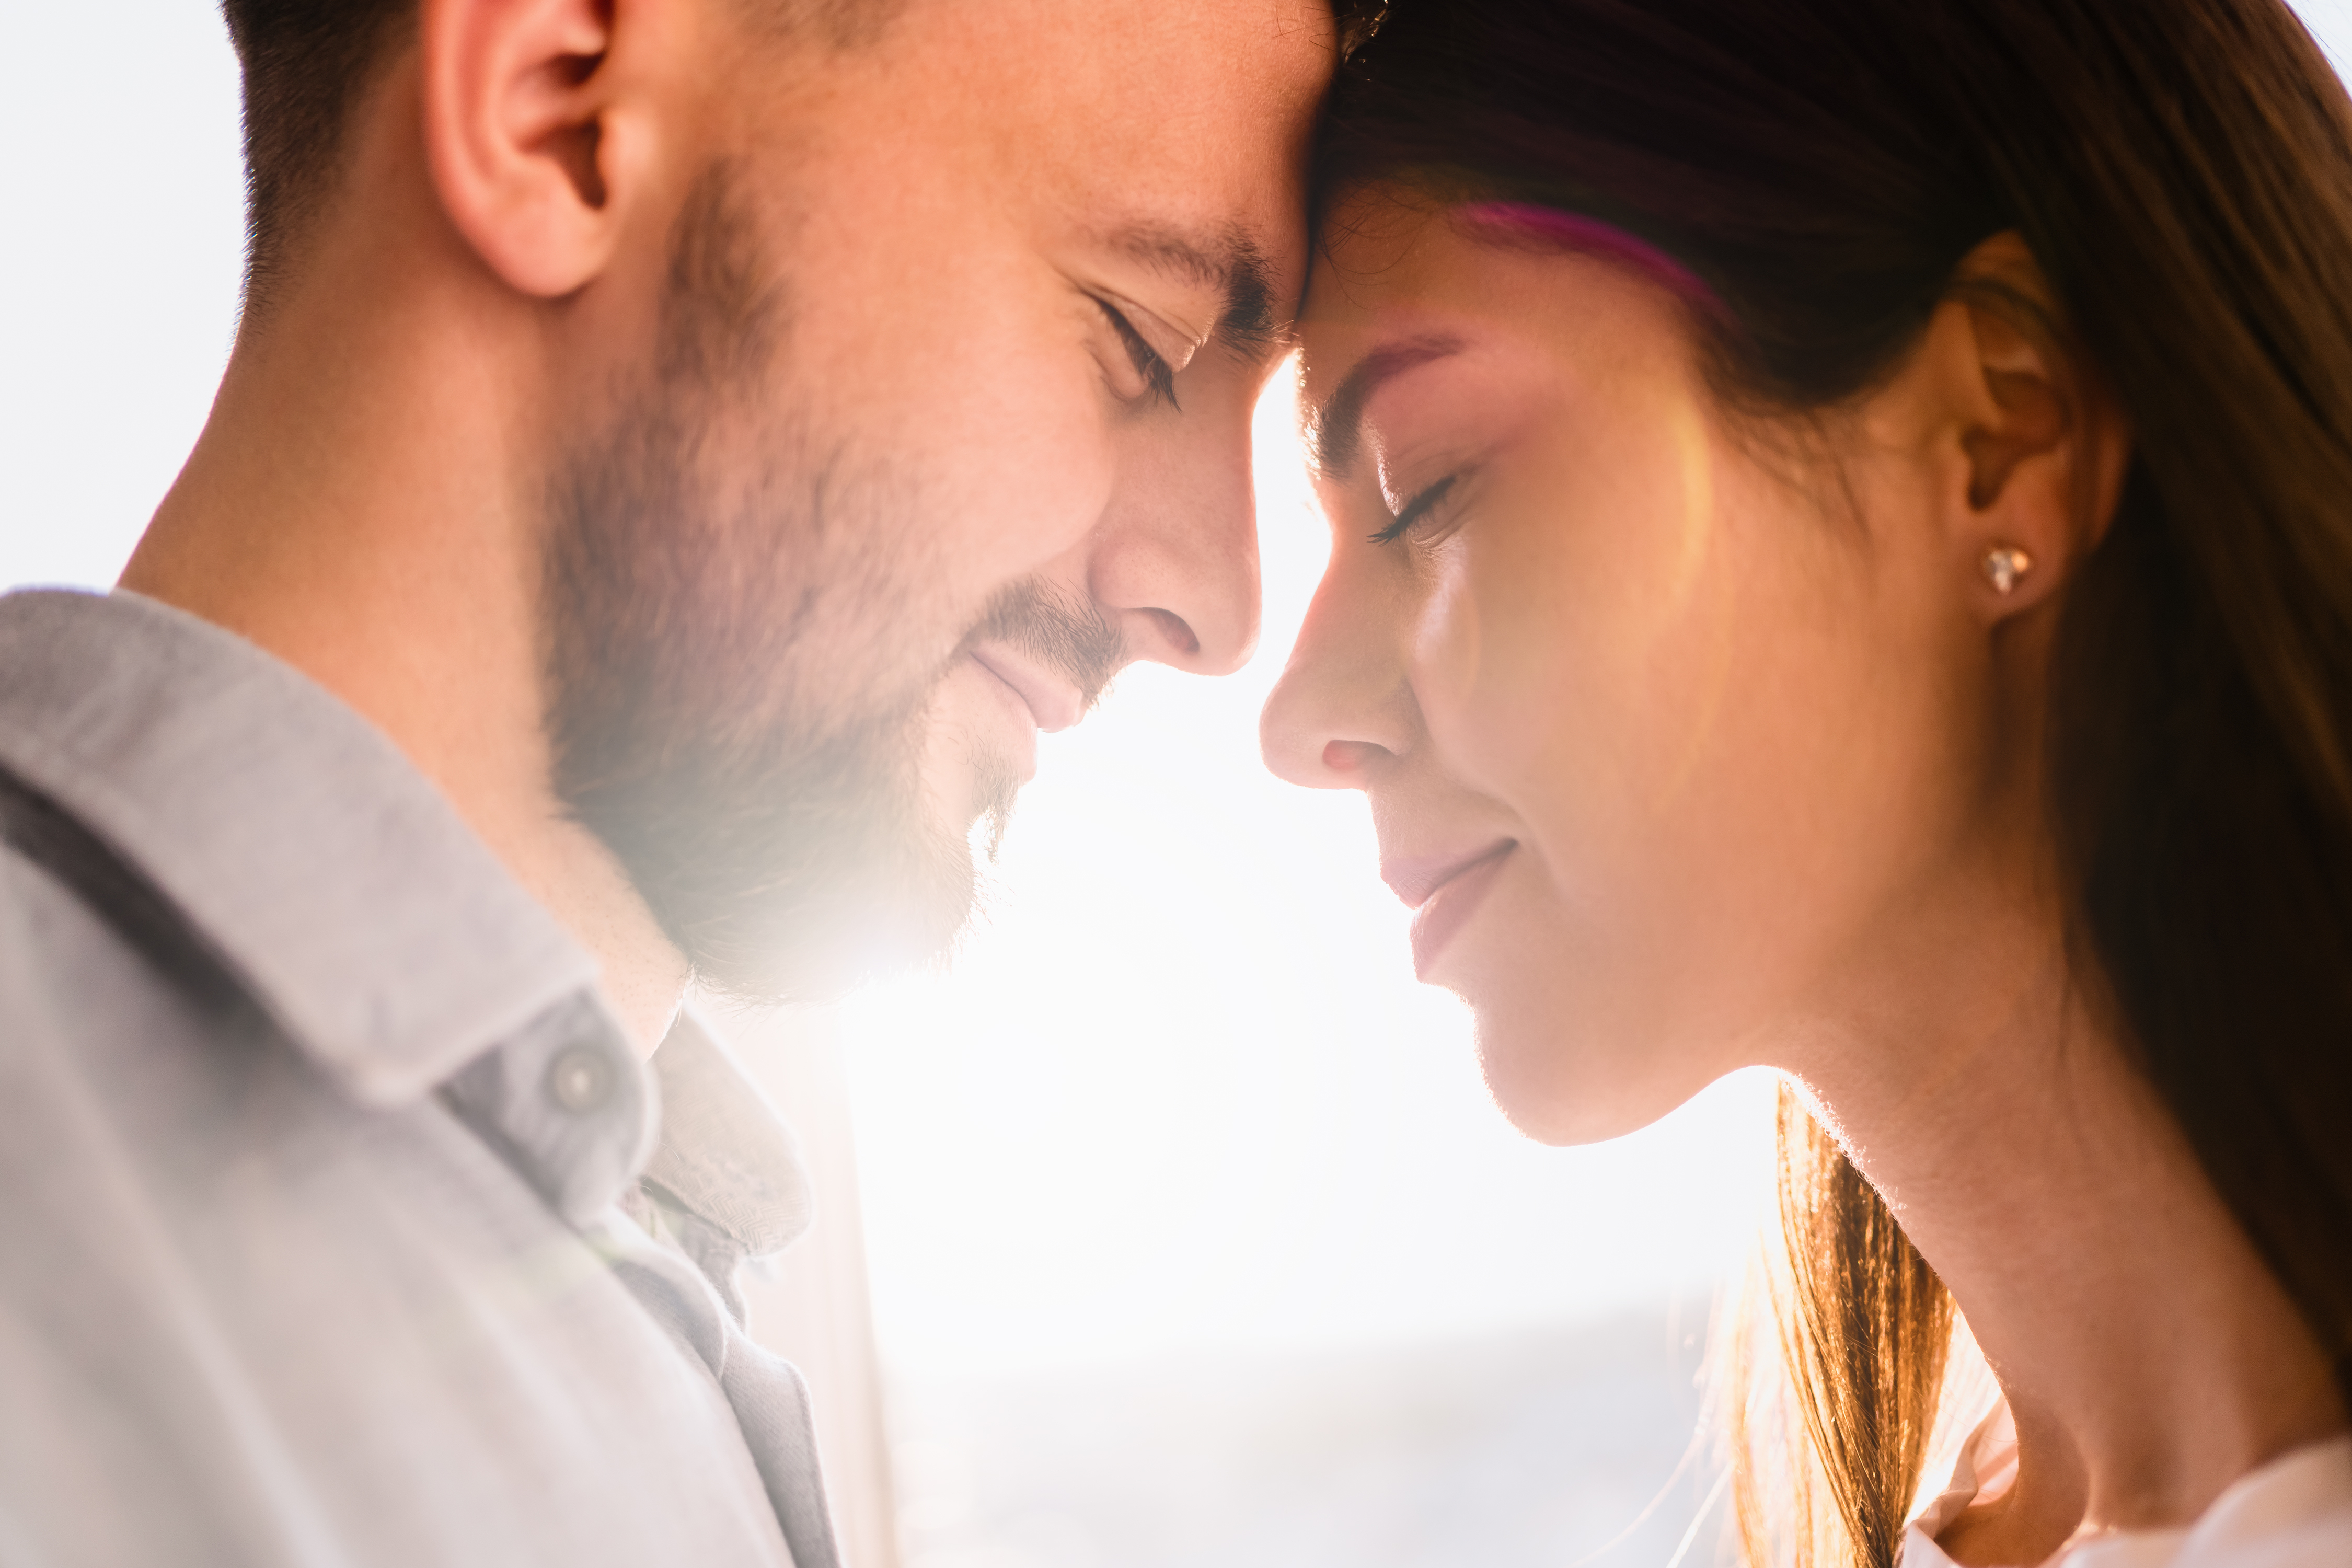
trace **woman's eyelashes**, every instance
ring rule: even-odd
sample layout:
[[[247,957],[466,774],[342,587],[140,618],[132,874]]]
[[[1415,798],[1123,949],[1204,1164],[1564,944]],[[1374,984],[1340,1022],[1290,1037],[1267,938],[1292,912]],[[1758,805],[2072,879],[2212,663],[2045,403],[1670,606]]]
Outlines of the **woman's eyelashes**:
[[[1095,300],[1118,336],[1141,383],[1141,389],[1132,392],[1118,390],[1123,399],[1131,403],[1147,398],[1181,412],[1173,386],[1174,368],[1134,327],[1125,313],[1108,301],[1098,298]]]
[[[1458,475],[1448,475],[1413,495],[1396,510],[1390,523],[1370,535],[1371,542],[1384,545],[1405,536],[1433,515],[1440,505],[1455,489]]]

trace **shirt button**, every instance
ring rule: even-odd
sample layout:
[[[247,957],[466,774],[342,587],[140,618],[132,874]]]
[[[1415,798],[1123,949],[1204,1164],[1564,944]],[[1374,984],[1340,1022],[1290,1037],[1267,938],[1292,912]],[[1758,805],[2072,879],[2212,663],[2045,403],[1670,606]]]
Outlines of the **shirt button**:
[[[617,1078],[608,1056],[591,1045],[573,1045],[563,1049],[551,1059],[546,1077],[547,1093],[560,1108],[576,1114],[584,1114],[601,1108],[611,1097]]]

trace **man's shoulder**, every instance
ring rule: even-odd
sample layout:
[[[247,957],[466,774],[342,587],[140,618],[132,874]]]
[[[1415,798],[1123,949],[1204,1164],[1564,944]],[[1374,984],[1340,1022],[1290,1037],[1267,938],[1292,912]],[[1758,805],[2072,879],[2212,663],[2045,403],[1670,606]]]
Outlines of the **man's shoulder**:
[[[153,1143],[182,1123],[221,1110],[221,1100],[267,1062],[290,1066],[291,1054],[257,1011],[223,985],[193,984],[130,938],[56,871],[14,845],[0,841],[0,1142],[48,1150],[40,1175],[59,1177],[59,1184],[34,1184],[62,1197],[80,1146],[123,1137]]]
[[[719,1390],[695,1375],[593,1239],[583,1237],[442,1096],[425,1091],[391,1105],[361,1099],[255,1009],[214,1011],[37,859],[0,843],[0,1387],[29,1419],[0,1423],[0,1510],[26,1540],[71,1544],[75,1562],[294,1561],[254,1547],[296,1525],[319,1533],[299,1561],[489,1562],[500,1540],[543,1544],[549,1562],[786,1562],[758,1470]],[[568,1483],[561,1510],[543,1505],[551,1477]]]
[[[95,1025],[110,1006],[143,994],[155,1001],[168,1000],[169,984],[119,932],[50,867],[38,862],[15,844],[0,837],[0,1055],[16,1055],[40,1033],[74,1034]]]

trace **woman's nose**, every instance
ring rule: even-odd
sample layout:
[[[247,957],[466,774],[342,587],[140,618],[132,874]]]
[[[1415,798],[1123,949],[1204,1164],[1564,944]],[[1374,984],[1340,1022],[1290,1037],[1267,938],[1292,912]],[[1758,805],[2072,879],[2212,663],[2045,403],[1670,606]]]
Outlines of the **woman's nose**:
[[[1405,753],[1412,730],[1411,697],[1380,606],[1349,593],[1334,564],[1316,595],[1286,668],[1261,713],[1262,753],[1270,771],[1289,783],[1315,788],[1366,788],[1385,763]]]

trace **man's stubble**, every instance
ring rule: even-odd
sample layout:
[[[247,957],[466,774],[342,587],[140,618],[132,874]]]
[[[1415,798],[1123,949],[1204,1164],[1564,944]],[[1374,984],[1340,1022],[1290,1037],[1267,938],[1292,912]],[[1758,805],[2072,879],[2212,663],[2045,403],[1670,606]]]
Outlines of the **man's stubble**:
[[[922,766],[934,693],[976,640],[1009,639],[1068,676],[1091,700],[1121,660],[1119,633],[1097,612],[1024,580],[960,610],[925,526],[946,502],[913,453],[861,453],[847,437],[819,437],[814,406],[775,406],[776,366],[788,350],[788,300],[724,161],[699,177],[674,227],[654,354],[620,392],[614,418],[561,461],[551,491],[542,609],[547,734],[557,800],[609,848],[702,984],[751,1002],[823,999],[871,975],[943,955],[971,915],[979,879],[968,832],[928,795]],[[979,810],[993,849],[1019,781],[1009,762],[985,746],[977,754]],[[971,623],[942,656],[960,615]]]

